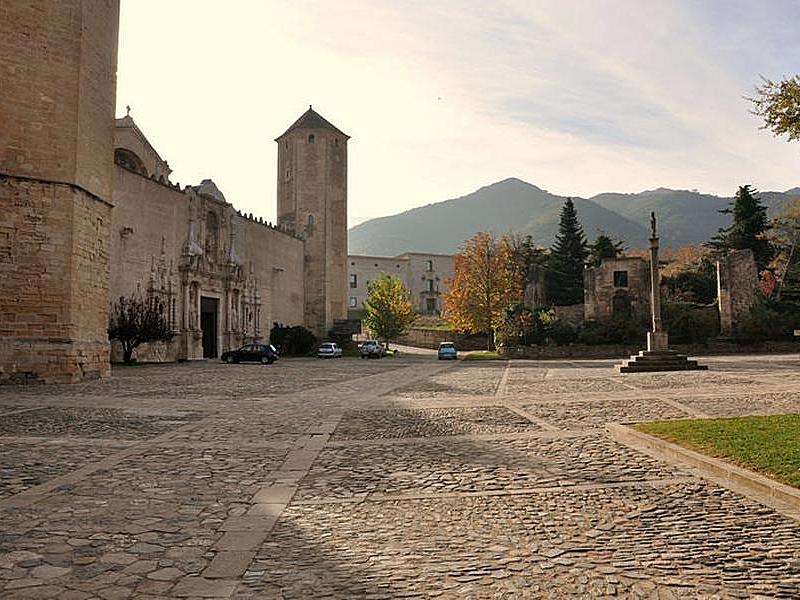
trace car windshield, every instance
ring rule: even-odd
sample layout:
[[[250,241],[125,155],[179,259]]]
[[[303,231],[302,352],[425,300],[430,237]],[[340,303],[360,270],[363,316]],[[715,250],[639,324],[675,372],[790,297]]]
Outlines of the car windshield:
[[[451,343],[444,343],[440,345],[440,349],[455,349],[454,345]]]

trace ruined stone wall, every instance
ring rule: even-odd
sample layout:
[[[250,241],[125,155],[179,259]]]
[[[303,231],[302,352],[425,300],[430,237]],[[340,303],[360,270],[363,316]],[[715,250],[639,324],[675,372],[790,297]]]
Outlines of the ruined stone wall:
[[[650,282],[649,263],[638,257],[626,257],[622,258],[603,260],[601,266],[584,269],[584,316],[586,321],[608,321],[614,317],[615,305],[621,306],[627,301],[630,307],[630,317],[636,319],[645,319],[649,316],[650,294]],[[627,273],[627,285],[615,285],[614,272]]]
[[[117,40],[119,5],[115,0],[65,0],[61,2],[36,1],[0,3],[0,56],[4,57],[0,93],[0,311],[0,381],[72,381],[109,374],[107,326],[109,237]]]
[[[748,314],[755,300],[758,280],[758,272],[751,249],[730,251],[724,258],[717,262],[718,301],[720,318],[720,335],[725,336],[736,336],[739,321]]]

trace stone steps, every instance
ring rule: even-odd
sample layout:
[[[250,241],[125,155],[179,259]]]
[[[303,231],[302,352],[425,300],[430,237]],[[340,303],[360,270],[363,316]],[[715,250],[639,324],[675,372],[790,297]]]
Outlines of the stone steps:
[[[698,364],[696,360],[689,360],[687,356],[670,350],[659,350],[657,351],[640,351],[638,355],[635,355],[618,366],[620,373],[659,372],[674,371],[707,370],[707,366]]]

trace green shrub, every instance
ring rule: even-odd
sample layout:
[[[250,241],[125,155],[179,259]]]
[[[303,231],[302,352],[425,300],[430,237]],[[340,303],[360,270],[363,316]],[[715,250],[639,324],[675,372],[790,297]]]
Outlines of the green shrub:
[[[738,330],[734,332],[736,337],[742,340],[749,341],[784,340],[793,339],[793,333],[795,329],[800,329],[800,305],[794,302],[776,301],[760,296],[751,308],[749,314],[739,322]]]
[[[584,323],[578,331],[578,339],[581,343],[589,345],[616,344],[643,344],[647,328],[645,324],[633,319],[617,319],[606,323],[591,321]]]
[[[664,322],[671,343],[706,343],[709,339],[719,335],[719,322],[716,310],[710,310],[706,306],[683,302],[673,302],[664,304]]]
[[[288,327],[275,322],[270,332],[270,342],[275,345],[281,355],[306,355],[312,352],[316,348],[317,339],[312,332],[300,325]]]
[[[709,304],[715,301],[717,293],[716,273],[704,271],[684,271],[676,275],[663,277],[661,283],[666,290],[666,296],[678,302]]]

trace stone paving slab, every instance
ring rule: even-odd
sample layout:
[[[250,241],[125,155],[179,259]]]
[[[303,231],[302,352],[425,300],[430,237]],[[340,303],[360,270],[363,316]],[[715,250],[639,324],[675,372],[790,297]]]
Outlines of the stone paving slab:
[[[461,364],[445,372],[393,390],[391,394],[393,397],[429,399],[434,398],[481,395],[494,395],[503,377],[506,366],[503,362],[488,366]]]
[[[507,385],[507,396],[537,397],[558,394],[583,394],[631,391],[630,387],[623,382],[601,377],[578,379],[554,379],[543,381],[531,380],[518,376],[517,369],[513,369]]]
[[[496,406],[472,407],[432,408],[348,411],[331,438],[335,440],[422,437],[492,433],[524,432],[538,429],[537,425],[504,407]]]
[[[251,564],[238,591],[243,597],[254,597],[276,585],[287,599],[327,595],[338,597],[400,597],[406,594],[442,594],[446,597],[537,597],[555,593],[557,597],[591,598],[611,596],[672,598],[725,597],[729,594],[773,593],[791,598],[800,587],[800,527],[723,489],[695,482],[657,490],[647,486],[573,491],[568,490],[529,495],[290,507]]]
[[[43,440],[22,442],[4,440],[0,446],[0,498],[20,493],[83,466],[104,459],[127,445],[120,445],[53,444]]]
[[[523,404],[521,408],[530,414],[562,429],[581,429],[602,427],[609,422],[624,422],[690,418],[692,415],[683,410],[656,398],[594,398],[590,396],[580,400],[566,400],[542,402],[533,404]]]
[[[759,415],[800,413],[800,391],[795,392],[768,392],[740,393],[725,395],[696,397],[690,396],[682,398],[682,403],[702,411],[710,416],[719,417],[726,417],[748,415]]]
[[[572,485],[585,482],[613,482],[641,478],[670,477],[679,473],[675,467],[662,466],[659,462],[609,440],[604,431],[580,436],[481,440],[436,438],[428,440],[421,439],[415,444],[331,445],[322,452],[298,490],[295,500],[316,500],[330,498],[347,498],[364,493],[403,494],[417,491],[436,492],[473,491],[532,487],[536,485]]]
[[[681,410],[703,415],[792,410],[800,380],[789,369],[800,362],[781,357],[779,374],[762,358],[712,360],[705,379],[667,373],[635,386],[612,373],[613,361],[516,361],[488,364],[448,363],[406,355],[396,360],[283,360],[272,367],[207,363],[114,369],[114,379],[75,385],[0,389],[1,471],[6,496],[0,498],[0,597],[78,599],[386,597],[630,597],[659,598],[798,597],[798,526],[767,508],[612,441],[599,423],[677,416]]]
[[[24,435],[29,436],[49,436],[58,437],[69,436],[90,438],[141,439],[154,436],[184,424],[199,416],[189,413],[167,416],[142,415],[119,408],[71,407],[43,407],[37,410],[21,412],[8,415],[0,415],[0,436]]]

